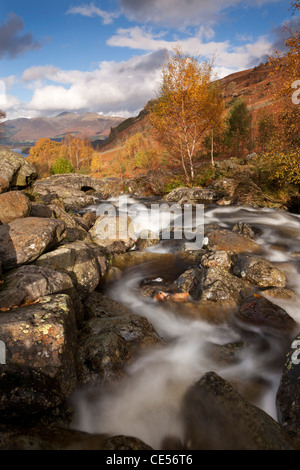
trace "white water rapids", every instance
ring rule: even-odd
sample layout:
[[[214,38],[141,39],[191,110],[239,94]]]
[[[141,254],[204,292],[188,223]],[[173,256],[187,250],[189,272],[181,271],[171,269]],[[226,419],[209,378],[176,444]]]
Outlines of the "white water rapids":
[[[215,325],[177,315],[161,303],[156,303],[140,295],[139,285],[145,275],[141,266],[126,271],[119,281],[115,283],[107,294],[129,308],[132,312],[146,317],[154,327],[158,334],[166,340],[166,346],[148,350],[128,368],[128,377],[107,390],[99,389],[77,392],[75,399],[77,417],[76,428],[91,433],[104,433],[112,435],[124,435],[137,437],[155,449],[160,449],[163,439],[167,436],[183,437],[183,428],[180,416],[180,403],[187,389],[204,374],[209,371],[214,371],[225,379],[247,383],[257,379],[266,383],[262,393],[252,401],[277,420],[275,398],[281,375],[281,369],[272,367],[272,360],[281,349],[276,337],[268,339],[269,347],[262,351],[252,347],[245,349],[239,363],[232,365],[219,365],[207,353],[207,343],[221,344],[242,341],[238,330],[234,330],[227,324]],[[262,255],[277,265],[287,276],[287,285],[296,295],[296,300],[292,300],[269,298],[272,302],[282,307],[300,324],[300,254],[297,258],[294,252],[300,252],[300,216],[279,210],[238,207],[226,207],[206,206],[205,211],[205,224],[216,223],[223,228],[231,229],[238,221],[247,222],[260,232],[256,239],[262,248]],[[171,249],[165,244],[154,248],[165,252]]]

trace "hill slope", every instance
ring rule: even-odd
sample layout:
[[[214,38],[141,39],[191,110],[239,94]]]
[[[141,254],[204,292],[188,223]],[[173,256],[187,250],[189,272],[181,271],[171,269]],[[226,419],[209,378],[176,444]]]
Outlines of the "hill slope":
[[[256,67],[231,74],[218,81],[222,90],[226,105],[229,109],[231,103],[237,98],[244,98],[250,111],[251,111],[254,125],[260,117],[263,112],[270,113],[276,108],[273,102],[274,94],[274,90],[280,78],[279,73],[272,75],[273,69],[267,64],[263,64]],[[137,117],[128,119],[112,129],[108,139],[102,142],[98,147],[101,152],[111,150],[121,145],[130,136],[138,132],[147,131],[150,127],[149,121],[147,116],[150,103],[149,102]]]

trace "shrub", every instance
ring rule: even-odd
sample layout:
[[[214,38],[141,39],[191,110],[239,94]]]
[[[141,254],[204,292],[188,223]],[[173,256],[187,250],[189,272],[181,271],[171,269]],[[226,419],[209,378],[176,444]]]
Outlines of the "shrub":
[[[272,152],[264,154],[261,159],[259,166],[261,170],[270,181],[273,182],[279,186],[283,186],[287,184],[300,185],[300,150],[296,149],[288,152]]]
[[[52,175],[59,174],[74,173],[75,171],[73,166],[69,160],[65,159],[57,159],[50,169],[50,174]]]

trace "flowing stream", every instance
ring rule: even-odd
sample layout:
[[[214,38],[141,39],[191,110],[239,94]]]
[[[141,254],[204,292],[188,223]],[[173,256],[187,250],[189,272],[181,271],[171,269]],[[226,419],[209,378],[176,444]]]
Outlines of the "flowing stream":
[[[92,433],[107,433],[113,435],[136,436],[155,449],[160,449],[165,436],[176,436],[183,439],[183,428],[180,415],[180,403],[187,389],[205,373],[213,370],[222,377],[239,384],[244,396],[277,420],[275,398],[281,375],[282,365],[278,359],[284,355],[282,344],[279,338],[275,336],[262,337],[262,341],[267,342],[267,347],[262,349],[251,343],[251,328],[247,331],[235,329],[228,323],[212,324],[201,320],[179,315],[167,306],[142,296],[140,292],[140,283],[150,274],[159,283],[163,274],[162,269],[168,270],[168,266],[157,265],[157,272],[147,272],[147,265],[134,267],[124,271],[122,277],[111,286],[107,294],[130,309],[134,313],[147,317],[159,335],[167,341],[165,346],[148,350],[128,367],[128,377],[106,390],[81,391],[76,396],[75,404],[78,417],[75,428]],[[286,299],[268,298],[283,309],[300,324],[300,216],[275,209],[258,209],[242,207],[220,207],[213,205],[207,205],[204,212],[205,224],[217,223],[221,228],[230,229],[238,222],[247,222],[259,233],[255,241],[261,245],[261,255],[276,264],[287,276],[287,285],[296,295],[296,299]],[[238,363],[228,364],[218,363],[208,354],[207,345],[211,343],[222,345],[234,342],[244,341],[246,333],[250,334],[250,344],[243,352]],[[149,250],[166,253],[174,249],[171,241],[162,243]],[[143,225],[146,220],[142,213],[139,221],[142,228],[156,229],[153,225],[149,227]],[[255,333],[264,336],[257,328],[252,328]],[[129,199],[131,204],[137,200]],[[115,205],[117,200],[111,200]]]

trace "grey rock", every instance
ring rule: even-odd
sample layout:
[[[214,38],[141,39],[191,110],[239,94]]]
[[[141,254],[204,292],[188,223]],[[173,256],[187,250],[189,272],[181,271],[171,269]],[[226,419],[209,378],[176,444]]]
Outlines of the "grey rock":
[[[16,219],[10,223],[0,226],[0,258],[4,270],[8,270],[34,261],[44,252],[53,248],[61,242],[65,235],[65,225],[63,221],[54,219],[32,217],[28,217],[23,219]]]
[[[0,192],[6,191],[9,188],[14,189],[18,189],[25,188],[31,184],[37,177],[37,172],[33,165],[30,164],[27,159],[20,155],[10,150],[5,148],[0,148]]]
[[[255,232],[253,228],[247,223],[243,222],[238,222],[232,229],[233,232],[247,237],[251,239],[254,239],[255,237]]]
[[[26,302],[34,302],[47,295],[54,294],[64,294],[69,295],[73,303],[76,319],[79,326],[83,319],[83,308],[78,294],[69,275],[65,273],[59,272],[43,267],[32,265],[26,265],[9,272],[3,279],[3,283],[0,287],[0,307],[10,309],[17,306],[19,307]]]
[[[177,188],[172,191],[166,196],[163,198],[167,201],[171,202],[175,202],[179,204],[192,204],[201,203],[208,200],[211,201],[216,201],[222,197],[222,192],[214,189],[203,188],[201,187],[188,188],[182,187],[184,188]]]
[[[136,238],[132,225],[132,220],[127,216],[100,216],[89,232],[94,242],[100,246],[105,247],[105,249],[112,253],[123,253],[130,250],[135,246]]]
[[[207,300],[216,302],[225,301],[232,301],[239,303],[242,301],[244,296],[247,291],[247,287],[243,281],[229,273],[228,271],[214,267],[202,271],[203,276],[201,282],[201,291],[200,300]]]
[[[276,402],[279,422],[293,437],[296,436],[300,439],[300,333],[293,340],[287,354],[279,387],[276,398]]]
[[[163,342],[146,318],[133,314],[129,311],[124,311],[124,308],[119,306],[114,302],[110,302],[107,297],[99,298],[98,306],[95,308],[95,299],[93,299],[94,306],[92,307],[93,311],[89,314],[92,318],[86,321],[80,333],[77,354],[77,375],[80,384],[88,384],[92,386],[101,384],[114,382],[122,377],[126,376],[125,367],[146,348],[161,345]],[[85,304],[85,308],[88,308],[88,304]]]
[[[47,206],[47,205],[34,202],[32,202],[31,205],[31,209],[30,216],[32,217],[49,218],[53,218],[55,217],[54,212],[52,209]]]
[[[213,252],[209,252],[203,255],[201,259],[201,264],[204,268],[208,268],[215,267],[227,270],[228,272],[231,268],[232,264],[232,260],[234,256],[234,254],[228,251],[217,251]]]
[[[73,391],[76,384],[75,357],[77,334],[75,315],[70,297],[66,295],[45,296],[37,303],[16,309],[0,316],[0,336],[6,346],[6,365],[2,365],[0,371],[1,388],[0,393],[0,407],[2,419],[12,419],[19,416],[23,417],[54,412],[56,408],[62,406]]]
[[[264,258],[259,256],[247,255],[242,255],[237,258],[233,270],[234,274],[248,281],[252,284],[256,286],[263,287],[285,287],[286,282],[286,278],[283,272],[279,270],[276,266],[268,260]]]
[[[97,245],[85,243],[81,241],[70,243],[58,247],[54,250],[39,257],[34,263],[38,266],[43,266],[57,271],[69,273],[81,297],[85,297],[90,292],[96,289],[100,281],[101,277],[105,275],[108,266],[108,262],[104,252]]]
[[[196,300],[200,298],[202,291],[202,282],[203,274],[201,268],[193,268],[186,271],[181,275],[179,277],[175,282],[175,288],[180,292],[188,292],[191,297]]]

